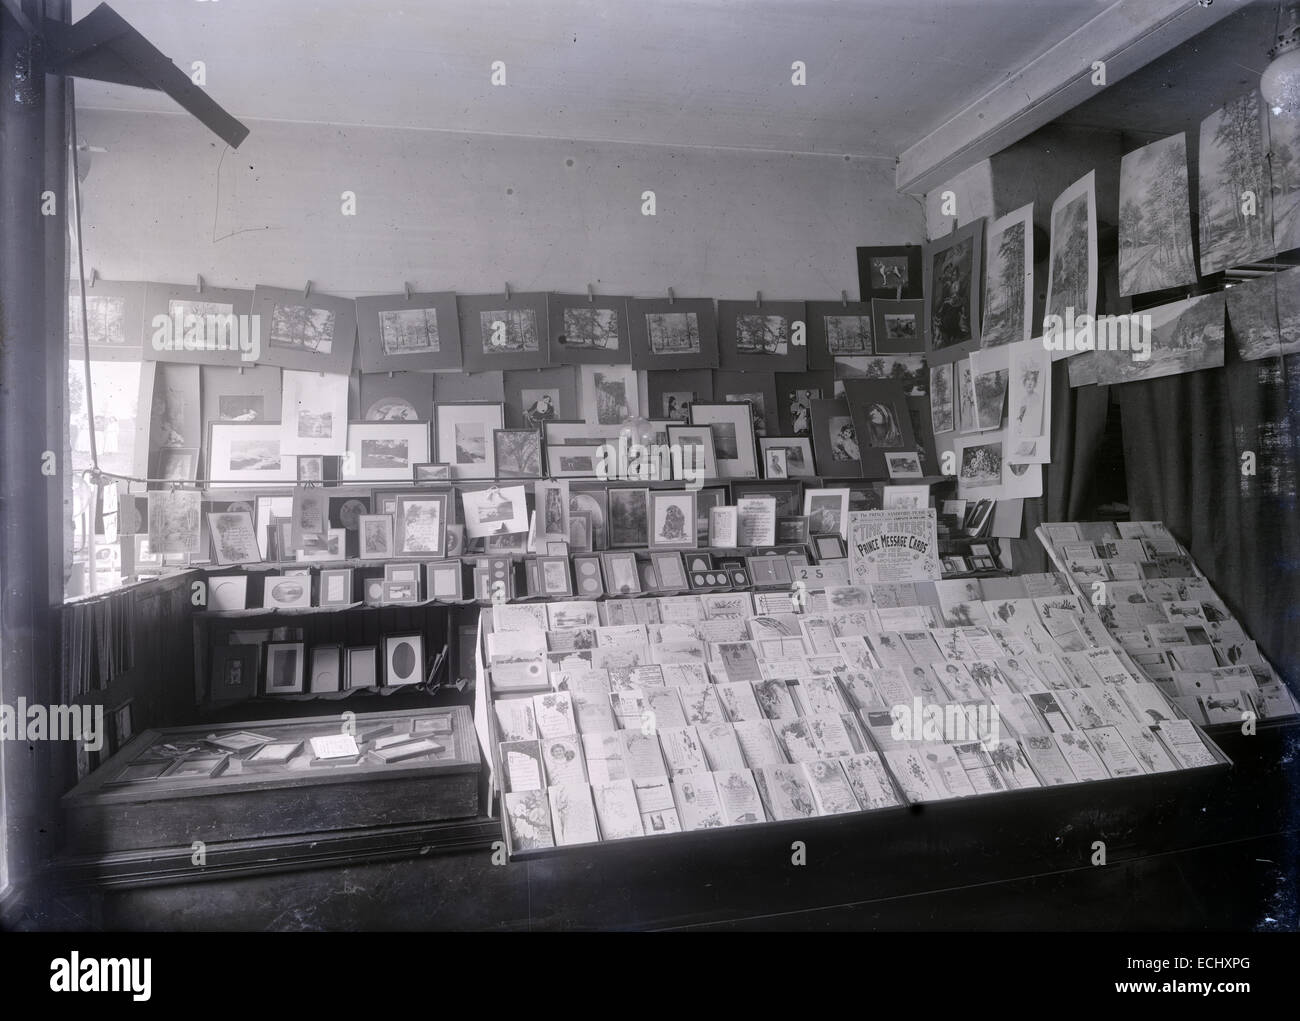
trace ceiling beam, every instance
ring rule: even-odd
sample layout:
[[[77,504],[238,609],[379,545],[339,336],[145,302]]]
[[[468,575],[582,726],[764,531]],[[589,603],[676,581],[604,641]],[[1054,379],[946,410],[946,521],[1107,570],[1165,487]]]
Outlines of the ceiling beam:
[[[989,157],[1059,117],[1096,94],[1102,87],[1092,83],[1094,61],[1104,61],[1106,84],[1117,82],[1242,7],[1233,0],[1218,0],[1205,7],[1197,0],[1118,0],[1080,28],[1030,62],[907,149],[899,157],[896,167],[896,188],[901,192],[920,194],[942,184],[972,164]]]

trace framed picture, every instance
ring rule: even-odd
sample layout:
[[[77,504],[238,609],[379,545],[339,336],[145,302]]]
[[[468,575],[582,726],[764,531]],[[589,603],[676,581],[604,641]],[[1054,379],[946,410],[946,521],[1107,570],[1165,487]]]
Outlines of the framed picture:
[[[419,495],[401,495],[397,497],[394,525],[394,554],[403,557],[418,557],[441,556],[443,552],[446,525],[448,518],[448,496],[444,493],[430,493]]]
[[[528,513],[525,487],[518,485],[460,491],[467,532],[471,538],[485,537],[494,534],[527,533],[529,529]]]
[[[804,516],[809,519],[810,533],[819,535],[834,533],[847,539],[847,525],[849,498],[849,489],[808,489],[804,497]]]
[[[269,642],[266,647],[266,659],[264,692],[269,695],[280,694],[299,694],[304,692],[305,646],[303,642]]]
[[[555,596],[570,597],[574,594],[572,582],[569,571],[569,559],[563,556],[543,556],[536,559],[540,582],[540,592],[547,596]]]
[[[382,584],[381,595],[381,604],[386,606],[393,605],[415,605],[420,601],[418,581],[398,581],[385,579]]]
[[[603,366],[583,365],[580,369],[580,384],[582,411],[585,421],[592,425],[617,426],[639,414],[639,400],[637,373],[630,366]]]
[[[528,534],[524,532],[514,532],[512,533],[494,533],[486,536],[485,551],[490,554],[501,554],[522,555],[527,551],[528,543]]]
[[[576,584],[576,595],[588,599],[601,597],[605,593],[601,572],[600,557],[594,556],[577,556],[573,557],[574,573]]]
[[[812,402],[813,442],[817,474],[823,477],[863,477],[863,466],[853,418],[847,401],[842,398],[829,399],[817,399]]]
[[[551,364],[628,364],[631,357],[630,332],[625,296],[581,295],[551,293],[548,297]]]
[[[774,375],[769,373],[724,371],[720,370],[714,373],[715,402],[736,403],[749,402],[753,410],[753,426],[755,435],[760,437],[778,432],[779,426],[779,417],[777,413],[778,398]]]
[[[151,491],[148,495],[148,534],[152,549],[164,555],[200,554],[200,541],[202,497],[196,490],[167,489]]]
[[[546,542],[546,554],[556,556],[564,556],[567,558],[569,554],[568,544],[567,540],[551,541]]]
[[[780,546],[797,545],[808,545],[810,538],[809,518],[803,516],[794,516],[790,517],[778,517],[776,524],[776,544]]]
[[[349,606],[353,601],[353,568],[340,568],[336,569],[321,570],[319,578],[318,606]]]
[[[345,374],[296,371],[282,370],[281,449],[284,453],[298,455],[343,455],[347,449],[349,376]]]
[[[539,481],[534,486],[534,505],[537,521],[536,529],[539,543],[554,541],[567,542],[569,537],[568,522],[570,500],[568,483],[561,481]]]
[[[451,465],[439,462],[428,462],[413,465],[413,481],[418,482],[433,482],[450,481],[452,477]]]
[[[547,444],[547,463],[550,477],[558,479],[577,478],[595,478],[598,474],[598,468],[602,461],[601,454],[604,445],[561,445]]]
[[[746,558],[746,566],[755,587],[787,587],[793,584],[793,578],[788,560],[784,556],[774,555],[754,555]]]
[[[147,285],[136,282],[119,282],[96,279],[93,284],[88,279],[86,291],[86,326],[89,332],[89,352],[92,360],[107,361],[140,362],[152,344],[145,341],[144,305]],[[69,291],[68,318],[69,353],[77,362],[81,361],[86,345],[83,328],[79,281],[74,280]]]
[[[648,546],[652,549],[683,548],[694,549],[697,545],[695,493],[690,491],[654,490],[649,493],[649,519],[651,523]]]
[[[689,588],[689,584],[681,554],[676,552],[658,551],[650,553],[650,559],[655,571],[660,589],[669,591],[678,590],[683,591]]]
[[[342,646],[337,644],[312,646],[308,689],[312,694],[335,692],[342,690]]]
[[[669,371],[655,370],[646,372],[648,406],[647,413],[655,418],[683,423],[688,423],[690,406],[698,400],[709,401],[714,399],[714,373],[707,369]]]
[[[303,547],[295,550],[295,560],[299,562],[334,562],[346,559],[346,530],[341,529],[329,529],[324,537],[309,537],[305,539]]]
[[[352,367],[356,340],[356,308],[354,300],[313,293],[257,285],[254,289],[252,307],[254,316],[260,316],[262,339],[261,362],[283,368],[348,375]]]
[[[538,429],[493,429],[493,446],[497,476],[501,478],[541,478],[543,474],[542,465],[542,434]]]
[[[425,422],[350,422],[347,433],[347,450],[343,457],[341,476],[348,481],[407,481],[413,478],[413,465],[429,461],[429,424]]]
[[[280,422],[224,422],[214,421],[209,424],[207,474],[209,484],[215,487],[254,484],[292,483],[296,481],[296,458],[281,451]]]
[[[359,517],[360,546],[359,557],[364,560],[387,559],[394,555],[394,525],[392,516],[385,514],[367,514]]]
[[[506,422],[507,428],[530,428],[542,431],[548,422],[571,420],[579,413],[578,369],[571,365],[559,365],[544,369],[508,371],[502,375]]]
[[[981,218],[925,246],[924,262],[925,282],[925,329],[927,361],[930,365],[954,361],[980,347],[980,303],[984,222]]]
[[[425,564],[426,584],[426,591],[428,598],[444,601],[460,601],[464,599],[462,566],[460,560],[446,560]]]
[[[924,299],[908,299],[898,300],[877,298],[872,300],[873,333],[875,354],[918,354],[925,352],[924,315]]]
[[[296,467],[296,482],[314,482],[318,483],[326,481],[326,457],[322,455],[298,455]]]
[[[372,646],[346,648],[345,653],[345,683],[348,690],[378,687],[377,666],[377,646]]]
[[[207,520],[212,543],[213,556],[217,564],[223,566],[261,562],[262,558],[256,539],[251,512],[208,513]]]
[[[719,362],[716,314],[713,299],[628,299],[627,304],[631,337],[632,367],[639,370],[712,369],[718,367]]]
[[[807,302],[807,366],[810,371],[833,370],[836,358],[871,356],[874,351],[871,301],[852,302],[840,301]],[[827,389],[820,396],[829,397],[833,394]]]
[[[819,534],[812,537],[812,545],[818,561],[824,561],[830,559],[840,559],[848,555],[845,540],[838,534]]]
[[[635,553],[630,552],[606,552],[601,555],[606,581],[607,592],[612,595],[640,594],[641,589]]]
[[[608,500],[606,487],[602,485],[575,483],[569,487],[569,513],[587,513],[591,522],[591,537],[592,549],[601,550],[608,548]]]
[[[727,487],[723,486],[703,487],[696,491],[697,515],[697,545],[707,546],[709,542],[710,513],[712,508],[725,505],[729,497]]]
[[[888,485],[883,488],[882,503],[883,510],[898,509],[917,510],[924,509],[929,506],[930,490],[928,485],[908,485],[902,486]]]
[[[798,515],[802,506],[803,483],[796,480],[781,481],[753,480],[739,480],[731,483],[731,495],[736,502],[743,498],[762,497],[770,497],[776,500],[776,513],[778,517],[790,517]]]
[[[239,701],[257,696],[257,687],[260,646],[252,644],[214,645],[209,680],[209,695],[212,702]]]
[[[448,557],[459,557],[465,550],[465,526],[461,524],[449,524],[445,527],[444,542],[444,555]]]
[[[920,478],[924,477],[919,455],[914,451],[905,451],[897,452],[887,451],[884,455],[889,479],[895,479]]]
[[[857,247],[857,254],[861,301],[866,302],[873,298],[914,299],[924,297],[922,266],[923,249],[921,245],[910,244],[897,246]]]
[[[550,364],[548,329],[547,294],[542,292],[485,295],[461,295],[457,297],[462,343],[464,368],[469,372],[479,372],[544,368]]]
[[[430,421],[433,416],[433,382],[438,376],[428,372],[407,371],[403,372],[377,372],[361,373],[356,399],[354,419],[369,422],[405,422]]]
[[[268,609],[289,609],[306,608],[311,606],[311,580],[309,574],[302,575],[285,573],[281,575],[267,575],[263,582],[263,606]]]
[[[438,460],[451,465],[454,478],[463,479],[492,478],[496,476],[495,449],[493,442],[493,431],[504,428],[504,407],[502,403],[484,402],[438,403],[435,408],[437,452]]]
[[[719,477],[726,478],[757,478],[757,468],[752,408],[748,403],[732,403],[698,402],[691,407],[691,425],[708,425],[712,430]]]
[[[143,323],[146,333],[142,356],[147,360],[219,366],[251,366],[255,356],[260,355],[261,337],[254,337],[251,326],[252,291],[189,285],[174,285],[150,282],[144,285]],[[79,300],[74,309],[76,337],[80,337]],[[151,342],[161,326],[164,331],[161,345]],[[88,288],[88,297],[100,290],[98,280],[94,289]],[[163,328],[158,316],[164,317],[168,325]]]
[[[545,429],[545,440],[548,446],[598,446],[607,442],[617,442],[621,429],[621,424],[602,425],[589,423],[581,420],[574,421],[562,420],[547,423]]]
[[[456,294],[449,292],[423,292],[359,297],[355,301],[361,372],[376,372],[457,370],[462,367],[461,345]]]
[[[591,517],[588,513],[571,511],[569,518],[569,547],[576,552],[592,552],[594,547],[593,534],[593,523]]]
[[[719,334],[719,368],[726,371],[757,372],[801,372],[807,367],[807,333],[805,304],[801,301],[723,301],[717,303]]]
[[[775,452],[782,454],[786,473],[785,477],[792,478],[816,476],[817,472],[815,467],[811,442],[808,436],[796,437],[761,437],[758,442],[765,464],[770,454]],[[811,408],[808,414],[811,422]]]
[[[788,477],[786,451],[781,448],[773,448],[763,452],[764,464],[764,476],[769,479],[784,479]]]
[[[708,546],[715,548],[735,548],[738,543],[738,508],[734,506],[713,506],[710,510],[708,541]]]
[[[246,609],[247,603],[247,591],[248,575],[242,573],[236,575],[214,576],[209,578],[208,610],[214,612]],[[136,539],[145,538],[136,535]]]
[[[884,477],[886,473],[885,452],[906,450],[915,452],[916,445],[906,396],[901,385],[891,380],[846,379],[843,383],[845,397],[852,412],[852,417],[861,463],[860,474],[870,477]]]
[[[675,480],[708,480],[718,478],[718,473],[712,428],[705,425],[685,425],[669,424],[667,428],[668,442],[671,449],[672,475]]]
[[[628,548],[646,548],[650,545],[649,536],[649,490],[644,488],[609,488],[608,493],[608,543],[611,549]]]

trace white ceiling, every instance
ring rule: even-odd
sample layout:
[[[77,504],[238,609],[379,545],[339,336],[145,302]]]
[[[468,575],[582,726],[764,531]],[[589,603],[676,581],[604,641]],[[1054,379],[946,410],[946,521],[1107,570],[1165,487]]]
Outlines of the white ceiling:
[[[893,157],[1102,11],[1108,0],[505,0],[110,0],[112,6],[184,70],[204,60],[209,94],[241,120],[288,120],[563,138]],[[78,106],[172,112],[177,107],[157,93],[92,82],[77,83]],[[490,86],[490,66],[497,59],[506,62],[508,86]],[[791,85],[791,63],[806,62],[808,85]],[[81,17],[97,3],[75,0],[74,17]]]

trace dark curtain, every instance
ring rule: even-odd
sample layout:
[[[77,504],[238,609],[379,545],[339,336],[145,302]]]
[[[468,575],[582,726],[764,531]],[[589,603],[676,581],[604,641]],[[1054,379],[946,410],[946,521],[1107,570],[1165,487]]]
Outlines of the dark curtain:
[[[1225,368],[1114,386],[1121,410],[1131,518],[1135,520],[1160,519],[1189,550],[1208,579],[1264,654],[1295,688],[1300,678],[1300,519],[1297,507],[1297,426],[1300,422],[1300,356],[1240,362],[1229,324]],[[1242,474],[1242,454],[1255,453],[1256,475]]]

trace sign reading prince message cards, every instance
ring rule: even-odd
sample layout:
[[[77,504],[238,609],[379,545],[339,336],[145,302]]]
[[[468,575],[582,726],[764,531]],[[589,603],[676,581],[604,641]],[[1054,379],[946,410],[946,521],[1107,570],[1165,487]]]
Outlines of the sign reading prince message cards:
[[[851,583],[856,585],[940,579],[941,573],[938,551],[936,516],[934,508],[921,509],[856,511],[849,514],[849,560]]]

